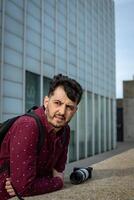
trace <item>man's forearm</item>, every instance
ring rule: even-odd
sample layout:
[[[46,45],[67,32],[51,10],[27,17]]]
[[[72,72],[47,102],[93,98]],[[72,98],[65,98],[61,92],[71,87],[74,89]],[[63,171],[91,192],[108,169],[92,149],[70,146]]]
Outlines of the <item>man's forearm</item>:
[[[58,190],[62,188],[64,183],[64,174],[61,172],[56,171],[58,170],[53,169],[52,174],[53,172],[53,177],[48,177],[38,178],[34,180],[33,184],[27,188],[25,188],[21,194],[23,196],[29,196],[33,195],[46,193],[51,192]],[[14,190],[11,182],[11,178],[8,178],[7,182],[6,180],[6,189],[10,196],[14,196],[15,195],[15,191]],[[21,188],[20,189],[21,191]]]
[[[25,194],[27,195],[26,196],[41,194],[42,194],[55,191],[61,189],[63,186],[63,180],[58,176],[57,176],[50,178],[46,177],[39,179],[36,180],[32,186],[29,192]]]

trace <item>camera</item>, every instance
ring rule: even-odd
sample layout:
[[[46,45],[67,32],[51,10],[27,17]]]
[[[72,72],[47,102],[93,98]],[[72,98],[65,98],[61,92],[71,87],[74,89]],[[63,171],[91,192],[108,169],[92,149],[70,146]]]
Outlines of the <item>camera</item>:
[[[78,167],[80,168],[76,167],[73,169],[73,171],[70,176],[70,180],[72,184],[79,184],[87,180],[88,178],[89,180],[92,176],[92,172],[93,168],[92,167],[88,167],[84,168],[86,167],[82,168],[84,167]]]

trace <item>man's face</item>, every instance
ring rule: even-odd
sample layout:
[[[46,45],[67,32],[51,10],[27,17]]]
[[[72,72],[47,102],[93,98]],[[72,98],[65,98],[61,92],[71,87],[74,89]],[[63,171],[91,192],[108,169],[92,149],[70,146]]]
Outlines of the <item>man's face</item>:
[[[55,129],[57,131],[67,124],[71,119],[75,113],[77,109],[77,102],[74,102],[68,98],[63,88],[63,87],[60,86],[56,88],[53,94],[49,97],[45,97],[44,101],[45,111],[47,118],[48,121]]]

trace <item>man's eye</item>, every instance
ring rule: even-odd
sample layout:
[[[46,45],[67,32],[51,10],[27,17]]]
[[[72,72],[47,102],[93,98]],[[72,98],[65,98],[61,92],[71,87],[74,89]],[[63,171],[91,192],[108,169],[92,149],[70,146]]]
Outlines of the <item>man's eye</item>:
[[[55,101],[54,103],[55,105],[60,106],[61,104],[61,102],[59,101]]]
[[[74,106],[68,105],[67,108],[69,111],[72,111],[76,108]]]

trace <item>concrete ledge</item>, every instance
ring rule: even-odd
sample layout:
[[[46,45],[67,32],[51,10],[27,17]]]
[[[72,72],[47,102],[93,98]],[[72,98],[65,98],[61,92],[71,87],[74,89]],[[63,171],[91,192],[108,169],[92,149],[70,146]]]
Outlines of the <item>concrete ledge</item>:
[[[72,185],[69,180],[68,176],[66,176],[65,181],[65,186],[62,190],[47,194],[32,197],[28,197],[24,199],[27,200],[61,200],[134,200],[134,148],[130,145],[129,144],[128,148],[122,148],[122,152],[118,154],[117,155],[113,153],[112,157],[108,158],[97,163],[92,164],[93,169],[94,167],[93,173],[93,177],[84,183],[79,185]],[[17,200],[17,198],[12,198],[12,200]],[[119,148],[118,151],[119,152]]]

